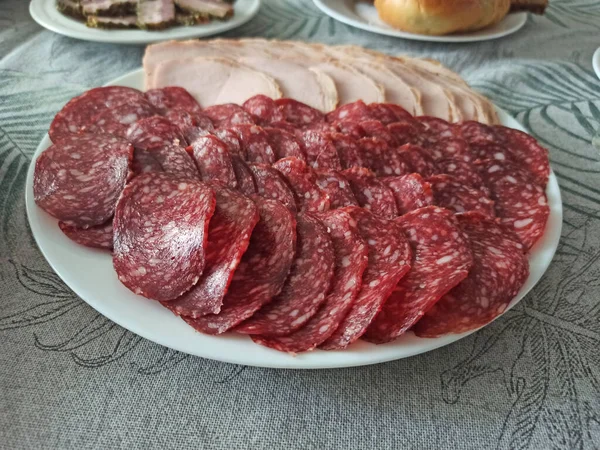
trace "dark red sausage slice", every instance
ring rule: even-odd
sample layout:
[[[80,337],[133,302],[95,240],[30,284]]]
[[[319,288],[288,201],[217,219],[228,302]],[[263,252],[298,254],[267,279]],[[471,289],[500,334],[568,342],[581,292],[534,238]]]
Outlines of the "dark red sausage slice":
[[[361,126],[359,121],[351,120],[343,120],[332,123],[333,128],[334,127],[335,131],[340,133],[344,135],[357,140],[366,136],[366,132]]]
[[[185,146],[187,143],[180,129],[166,118],[158,116],[151,117],[142,119],[131,125],[127,131],[126,136],[127,140],[131,142],[135,148],[144,149],[144,150],[155,147],[162,147],[170,145],[180,145]]]
[[[319,347],[328,350],[345,348],[362,336],[373,319],[377,315],[399,281],[410,270],[412,253],[409,245],[402,232],[401,228],[397,223],[376,217],[362,208],[344,208],[357,223],[359,234],[368,246],[368,264],[363,276],[361,289],[349,312],[333,334]]]
[[[424,177],[429,177],[436,173],[437,169],[431,153],[423,148],[422,147],[410,144],[406,144],[397,149],[402,159],[407,163],[411,170],[411,171],[419,174]]]
[[[231,104],[214,105],[203,110],[203,113],[210,118],[216,128],[228,128],[232,126],[246,124],[254,124],[254,121],[251,115],[244,110],[241,106],[229,103]]]
[[[326,229],[318,219],[308,214],[298,214],[297,219],[297,241],[296,254],[288,277],[280,294],[262,308],[249,319],[237,327],[235,331],[247,334],[257,334],[267,336],[280,336],[290,334],[305,324],[317,311],[319,307],[324,301],[330,289],[334,272],[334,249]]]
[[[247,156],[244,149],[243,149],[237,134],[232,130],[224,128],[214,130],[213,134],[226,144],[231,155],[239,155],[242,159],[246,160]]]
[[[203,181],[219,182],[229,187],[233,188],[237,188],[237,181],[228,148],[223,142],[214,136],[210,135],[198,137],[187,149],[190,154],[193,158]]]
[[[254,178],[254,182],[257,190],[257,194],[265,198],[279,201],[291,211],[296,214],[297,208],[293,192],[280,172],[268,165],[264,164],[250,164],[249,167]]]
[[[480,142],[488,142],[493,143],[497,141],[497,137],[492,127],[475,121],[466,121],[455,125],[454,133],[456,137],[460,137],[470,144]]]
[[[338,107],[333,111],[329,112],[326,117],[327,122],[331,123],[348,120],[359,122],[365,120],[370,120],[375,119],[370,109],[361,99],[352,103],[349,103]]]
[[[256,123],[263,126],[275,122],[285,121],[285,116],[279,109],[273,99],[264,95],[259,94],[252,97],[243,103],[243,107],[252,117]]]
[[[346,136],[340,133],[331,133],[329,136],[336,149],[342,168],[347,169],[354,167],[367,167],[367,162],[363,157],[362,151],[356,140],[348,136]]]
[[[340,173],[335,171],[315,171],[317,176],[316,181],[318,186],[328,195],[331,209],[335,209],[350,206],[359,206],[359,205],[351,189],[349,181]]]
[[[368,260],[368,249],[365,241],[360,237],[355,220],[346,211],[338,210],[320,214],[318,217],[327,228],[333,245],[335,260],[335,270],[330,291],[321,307],[313,317],[302,327],[289,335],[276,337],[252,336],[253,340],[258,343],[278,350],[294,353],[312,350],[331,336],[351,308],[362,285],[362,275],[366,268]]]
[[[404,144],[423,145],[426,141],[426,133],[424,130],[414,123],[408,123],[403,122],[399,123],[393,123],[388,125],[387,127],[394,139],[397,146],[406,145]]]
[[[456,213],[463,213],[467,211],[478,211],[491,217],[495,217],[494,206],[494,202],[483,192],[465,185],[457,179],[449,175],[436,175],[427,179],[427,181],[431,186],[433,193],[435,205],[454,211]]]
[[[257,190],[252,172],[248,166],[239,155],[231,155],[231,160],[237,183],[237,187],[239,191],[245,195],[249,196],[257,193]]]
[[[360,206],[368,210],[374,214],[383,218],[391,219],[398,216],[398,210],[393,192],[384,184],[379,180],[375,176],[370,170],[363,168],[351,168],[341,172],[344,177],[349,181],[353,193]]]
[[[252,197],[258,208],[260,218],[252,234],[249,245],[235,273],[224,300],[220,313],[216,315],[209,315],[194,319],[184,317],[184,320],[198,331],[209,334],[220,334],[243,322],[280,293],[287,278],[295,255],[296,237],[296,222],[292,213],[279,202],[258,197]]]
[[[130,175],[129,165],[132,158],[133,148],[126,140],[110,135],[68,135],[41,153],[36,162],[34,176],[34,198],[37,205],[53,216],[72,225],[85,228],[106,223],[112,216],[118,199]]]
[[[305,130],[299,136],[305,152],[308,164],[315,169],[341,170],[341,164],[337,152],[336,147],[326,133],[312,130]]]
[[[102,133],[111,134],[119,137],[126,138],[128,128],[133,124],[142,119],[154,116],[156,112],[155,108],[147,101],[142,97],[136,97],[125,103],[121,104],[112,108],[105,109],[93,118],[91,124],[82,127],[82,132],[89,133]]]
[[[500,225],[493,219],[475,212],[470,212],[457,216],[458,224],[467,237],[473,257],[473,265],[468,277],[436,303],[413,328],[417,335],[423,337],[436,337],[444,334],[465,332],[481,327],[503,313],[522,287],[529,275],[529,265],[522,245],[513,234]]]
[[[466,277],[473,263],[472,255],[467,242],[457,226],[452,213],[444,209],[431,206],[408,213],[397,220],[413,250],[412,267],[405,277],[399,282],[379,313],[369,326],[363,338],[368,341],[379,344],[394,340],[416,323],[426,311],[430,309],[441,297]]]
[[[399,215],[405,214],[411,211],[434,204],[434,199],[432,190],[430,184],[423,179],[419,174],[414,173],[396,177],[388,177],[380,178],[380,181],[386,185],[393,192],[398,210]]]
[[[472,161],[473,159],[469,146],[463,139],[458,139],[453,138],[449,139],[442,139],[423,144],[424,148],[429,151],[431,155],[436,161],[451,158],[468,162]]]
[[[185,180],[173,175],[162,173],[152,173],[139,175],[128,184],[118,202],[113,223],[114,231],[114,243],[113,264],[120,281],[128,288],[136,294],[160,301],[174,300],[195,285],[203,271],[205,264],[205,253],[208,227],[215,208],[215,195],[206,184],[191,180]]]
[[[461,160],[451,158],[438,161],[436,161],[436,166],[438,174],[449,174],[464,184],[479,190],[485,193],[489,198],[490,194],[489,189],[486,187],[479,173],[474,165]]]
[[[285,158],[276,162],[273,167],[281,173],[293,191],[298,211],[303,212],[323,212],[329,209],[330,204],[328,195],[318,187],[315,173],[306,163],[296,158]]]
[[[388,176],[401,175],[412,172],[412,167],[407,162],[403,154],[395,148],[391,148],[385,141],[377,138],[362,138],[357,142],[361,150],[362,158],[368,168],[372,170],[377,176],[383,177]]]
[[[441,118],[426,116],[421,116],[416,118],[417,120],[423,127],[426,132],[427,139],[432,142],[440,140],[453,139],[459,134],[454,131],[454,125]]]
[[[264,128],[268,141],[274,151],[276,160],[288,157],[295,157],[304,161],[307,159],[301,143],[294,134],[293,134],[281,129],[271,127]]]
[[[371,116],[385,125],[398,122],[414,122],[414,117],[410,113],[400,106],[395,104],[377,103],[372,103],[367,106],[369,107]]]
[[[241,145],[242,153],[246,155],[246,160],[249,162],[271,164],[276,160],[274,151],[269,143],[267,134],[265,132],[261,127],[254,125],[238,125],[230,127],[229,130],[234,132],[237,136]]]
[[[67,224],[62,221],[58,223],[60,229],[68,238],[79,244],[87,247],[112,250],[113,246],[113,232],[112,219],[106,224],[94,226],[86,229]]]
[[[174,108],[169,110],[165,113],[165,117],[180,129],[186,141],[190,144],[197,138],[214,132],[214,127],[211,120],[205,115],[200,112],[190,112],[182,108]]]
[[[279,111],[283,117],[283,121],[291,124],[296,127],[304,127],[318,122],[322,122],[325,120],[325,116],[320,111],[305,104],[289,98],[281,99],[275,100],[275,102]]]
[[[471,157],[471,161],[486,159],[494,159],[502,163],[506,161],[514,162],[513,156],[506,145],[495,142],[487,142],[484,141],[480,142],[469,143],[469,152]]]
[[[224,297],[242,257],[248,247],[252,231],[259,219],[258,210],[253,201],[238,192],[218,184],[209,184],[216,196],[216,207],[209,225],[205,269],[196,285],[189,291],[172,301],[163,304],[176,314],[193,318],[200,317],[209,314],[216,314],[220,312]]]
[[[365,137],[377,138],[384,141],[387,145],[392,146],[396,146],[396,139],[392,134],[387,128],[387,127],[377,120],[372,120],[368,121],[361,121],[360,126],[364,132]]]
[[[191,113],[197,113],[201,112],[201,107],[196,100],[192,97],[190,93],[183,88],[174,86],[159,88],[149,90],[144,93],[145,98],[157,109],[159,113],[164,115],[170,110],[176,108],[180,108]]]
[[[159,147],[153,147],[146,150],[139,149],[135,149],[133,163],[133,169],[135,174],[154,172],[162,172],[171,173],[182,178],[200,179],[198,169],[190,156],[183,147],[176,145],[167,145]]]

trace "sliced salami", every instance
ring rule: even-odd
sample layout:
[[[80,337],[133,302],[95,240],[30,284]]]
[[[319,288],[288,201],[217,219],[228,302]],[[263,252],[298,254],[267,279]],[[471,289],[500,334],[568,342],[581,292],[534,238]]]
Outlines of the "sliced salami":
[[[73,226],[61,221],[58,224],[62,232],[70,239],[79,244],[87,247],[112,250],[113,246],[113,231],[112,220],[110,220],[105,224],[94,226],[86,229]]]
[[[457,135],[466,141],[470,144],[480,142],[489,142],[493,143],[497,141],[497,138],[492,127],[475,121],[466,121],[455,125],[455,135]]]
[[[406,174],[412,172],[412,167],[406,161],[402,153],[391,147],[384,141],[378,138],[362,138],[357,142],[361,150],[362,158],[368,168],[372,170],[376,175],[381,177]]]
[[[414,123],[408,123],[403,122],[399,123],[393,123],[388,125],[387,128],[393,137],[397,146],[401,146],[407,144],[420,145],[426,143],[426,133],[424,130]]]
[[[146,150],[136,149],[134,153],[133,168],[135,174],[154,172],[162,172],[174,174],[182,178],[200,179],[198,169],[190,156],[183,147],[176,145],[167,145],[159,147],[153,147]]]
[[[436,161],[450,158],[467,162],[473,161],[473,158],[469,146],[463,139],[459,139],[451,138],[447,139],[443,138],[432,142],[428,142],[423,145],[426,150],[430,152],[431,155]]]
[[[481,191],[488,197],[490,196],[489,190],[485,185],[479,173],[474,165],[461,160],[457,160],[453,158],[443,159],[445,160],[436,161],[437,172],[441,174],[449,174],[467,186],[472,187]]]
[[[328,195],[331,209],[336,209],[351,206],[359,206],[357,201],[351,189],[349,181],[340,173],[335,171],[316,170],[316,184]]]
[[[470,212],[457,216],[459,227],[467,237],[473,257],[473,264],[468,276],[457,286],[438,301],[413,328],[418,337],[435,337],[450,333],[460,333],[469,331],[485,325],[504,312],[524,284],[529,274],[529,264],[522,245],[513,233],[507,230],[493,219],[475,212]]]
[[[454,125],[443,119],[429,116],[421,116],[416,119],[424,128],[427,133],[428,140],[433,141],[452,139],[456,137],[454,130]]]
[[[231,155],[231,161],[232,165],[235,175],[237,183],[237,187],[239,191],[245,195],[249,196],[257,193],[257,190],[252,172],[248,166],[245,162],[240,156],[236,155]]]
[[[367,162],[363,157],[361,149],[356,140],[348,136],[346,136],[340,133],[331,133],[329,136],[336,149],[342,168],[347,169],[354,167],[367,167]]]
[[[432,190],[430,184],[423,179],[420,175],[416,173],[406,175],[380,178],[380,181],[383,183],[393,192],[398,210],[398,214],[402,215],[414,210],[435,204]]]
[[[252,117],[256,123],[262,126],[275,122],[280,122],[285,121],[285,117],[282,111],[277,106],[274,100],[264,95],[259,94],[252,97],[245,102],[242,106]]]
[[[359,235],[356,222],[346,211],[338,210],[320,214],[318,217],[327,228],[333,247],[335,259],[335,266],[331,289],[321,307],[316,313],[305,325],[289,335],[276,337],[252,336],[253,340],[258,343],[278,350],[294,353],[312,350],[332,335],[338,327],[352,306],[362,286],[362,276],[367,266],[368,258],[368,249],[366,243]]]
[[[333,334],[318,347],[329,350],[345,348],[360,338],[377,315],[397,284],[410,269],[412,253],[410,246],[404,236],[401,228],[397,223],[376,217],[362,208],[347,208],[342,211],[347,211],[356,222],[359,234],[368,245],[368,263],[362,278],[362,286],[355,301],[349,311]]]
[[[483,192],[464,184],[459,180],[449,175],[444,174],[442,175],[436,175],[427,179],[427,181],[431,186],[433,193],[435,205],[454,211],[456,213],[463,213],[467,211],[478,211],[491,217],[495,217],[494,206],[494,202]]]
[[[235,104],[229,103],[230,104],[214,105],[203,110],[203,113],[210,118],[216,128],[228,128],[236,125],[249,124],[254,124],[254,121],[251,115],[244,110],[241,106]]]
[[[376,120],[380,121],[382,124],[386,125],[399,122],[406,122],[410,123],[415,121],[414,117],[410,113],[400,106],[395,104],[381,103],[372,103],[368,105],[370,111],[370,115]]]
[[[249,166],[252,172],[258,196],[279,201],[291,211],[296,214],[297,208],[293,192],[280,172],[268,165],[264,164],[250,164]]]
[[[350,182],[350,186],[359,205],[380,217],[390,219],[397,217],[398,213],[394,194],[388,187],[375,177],[375,176],[370,170],[363,168],[352,168],[341,172],[344,177]]]
[[[502,163],[506,161],[514,162],[513,156],[506,145],[494,142],[480,141],[482,142],[474,142],[469,144],[469,151],[472,161],[487,159],[494,159]]]
[[[169,110],[165,113],[165,117],[180,129],[186,141],[190,144],[197,138],[214,132],[214,127],[211,120],[205,115],[200,112],[190,112],[182,108],[174,108]]]
[[[139,149],[135,149],[133,155],[133,160],[131,166],[132,170],[135,175],[138,175],[142,173],[158,172],[162,172],[164,171],[161,165],[158,161],[153,155],[153,154],[145,150]]]
[[[179,128],[167,119],[160,116],[155,116],[142,119],[130,126],[126,134],[126,138],[137,148],[144,150],[155,147],[162,147],[170,145],[187,145],[186,140]]]
[[[304,127],[318,122],[322,122],[325,120],[325,116],[320,111],[305,104],[289,98],[280,99],[274,101],[285,122],[289,123],[296,127]]]
[[[118,202],[113,223],[114,231],[114,241],[113,264],[120,281],[133,292],[151,299],[162,301],[174,300],[195,285],[203,271],[205,264],[205,254],[208,227],[215,208],[215,195],[206,184],[191,180],[183,180],[175,175],[160,173],[139,175],[128,184]]]
[[[312,130],[305,130],[300,135],[300,139],[306,154],[308,164],[315,169],[341,170],[341,164],[337,152],[336,147],[327,134]]]
[[[269,124],[269,127],[280,129],[292,134],[296,134],[302,128],[298,128],[294,125],[288,122],[284,121],[276,121],[278,122],[273,122]]]
[[[180,297],[163,305],[168,308],[176,314],[192,318],[196,318],[209,314],[216,314],[220,312],[224,297],[242,257],[247,249],[252,232],[259,219],[258,210],[253,201],[238,192],[217,183],[208,185],[213,189],[216,199],[216,206],[209,225],[205,269],[195,286]]]
[[[224,299],[220,313],[216,315],[209,315],[194,319],[184,317],[184,320],[198,331],[209,334],[221,334],[249,318],[257,311],[280,293],[287,278],[295,255],[296,239],[296,222],[292,213],[279,202],[258,197],[252,197],[258,208],[260,218],[253,231],[249,245],[240,262]]]
[[[133,124],[142,119],[154,116],[156,112],[155,108],[147,101],[142,97],[134,97],[127,102],[114,107],[105,109],[100,112],[92,119],[92,123],[82,127],[82,132],[89,133],[102,133],[111,134],[119,137],[126,138],[129,127]]]
[[[53,216],[72,225],[85,228],[106,223],[113,215],[116,203],[130,175],[129,163],[132,158],[133,148],[128,142],[114,135],[68,135],[41,153],[36,162],[33,188],[35,201],[37,205]]]
[[[360,126],[364,132],[365,137],[376,138],[383,141],[390,146],[396,146],[396,139],[388,129],[380,121],[376,120],[370,120],[368,121],[364,121],[360,123]]]
[[[144,93],[145,98],[157,109],[160,114],[164,115],[170,110],[176,108],[180,108],[191,113],[197,113],[201,112],[201,107],[188,91],[183,88],[174,86],[151,89]]]
[[[437,169],[434,161],[430,152],[419,146],[410,144],[406,144],[397,149],[401,157],[408,165],[412,171],[419,174],[424,177],[429,177],[436,173]]]
[[[366,133],[359,122],[354,120],[343,120],[332,123],[333,128],[334,127],[335,131],[340,133],[344,135],[357,140],[361,138],[366,137]]]
[[[125,103],[138,101],[144,98],[142,92],[132,88],[117,86],[112,86],[108,87],[102,87],[89,90],[81,95],[70,100],[55,116],[50,126],[49,133],[50,138],[54,142],[75,133],[79,133],[83,127],[91,125],[94,117],[98,115],[102,111],[113,108]]]
[[[232,130],[224,128],[214,130],[213,134],[226,144],[231,155],[239,155],[242,159],[246,160],[247,156],[244,149],[243,149],[237,134]]]
[[[281,173],[293,191],[298,211],[303,212],[323,212],[329,209],[330,204],[328,195],[318,187],[315,173],[306,163],[296,158],[285,158],[276,162],[273,167]]]
[[[199,137],[186,149],[194,160],[203,181],[219,182],[231,188],[237,188],[237,180],[228,148],[221,140],[211,135]]]
[[[289,334],[301,327],[313,316],[324,301],[330,289],[334,272],[334,251],[327,230],[319,220],[309,214],[298,214],[296,227],[297,239],[296,254],[288,277],[280,294],[262,308],[249,319],[237,327],[235,331],[247,334],[257,334],[267,336],[280,336]]]
[[[359,122],[366,120],[371,120],[375,118],[372,113],[370,108],[361,100],[359,100],[352,103],[345,104],[336,108],[334,111],[329,112],[326,116],[327,122],[331,123],[349,120]]]
[[[271,127],[264,128],[268,141],[274,152],[276,160],[288,157],[295,157],[304,161],[306,161],[306,155],[298,138],[293,134],[281,129]]]
[[[362,339],[379,344],[394,340],[410,328],[445,294],[466,278],[473,263],[473,259],[467,242],[458,228],[451,212],[441,208],[431,206],[408,213],[396,221],[408,239],[413,250],[412,267],[405,277],[399,282],[379,313],[369,326]]]
[[[246,156],[246,160],[249,162],[271,164],[276,160],[274,151],[269,143],[268,137],[264,130],[260,127],[255,125],[237,125],[229,128],[232,131],[237,135],[243,152]]]

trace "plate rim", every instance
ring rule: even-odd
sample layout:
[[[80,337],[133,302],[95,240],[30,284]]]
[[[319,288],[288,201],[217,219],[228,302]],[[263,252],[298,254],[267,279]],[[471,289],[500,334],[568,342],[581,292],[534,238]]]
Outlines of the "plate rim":
[[[511,13],[511,15],[519,16],[522,19],[512,28],[487,36],[469,36],[468,34],[456,35],[437,36],[416,34],[399,30],[382,28],[376,25],[372,25],[358,21],[339,12],[332,8],[328,3],[335,2],[344,2],[348,0],[313,0],[314,5],[328,16],[340,22],[353,27],[374,33],[403,39],[429,42],[446,43],[453,43],[457,44],[484,41],[498,39],[517,32],[527,23],[527,12],[521,12]]]
[[[197,332],[156,302],[134,295],[121,286],[124,296],[128,293],[142,303],[142,311],[148,311],[152,308],[160,308],[160,314],[178,321],[184,332],[197,338],[199,351],[190,351],[185,342],[165,342],[165,337],[149,332],[134,321],[128,321],[112,311],[108,304],[90,298],[88,286],[83,293],[81,287],[76,283],[70,283],[66,274],[56,267],[60,264],[49,256],[51,245],[43,240],[39,230],[37,217],[49,218],[55,225],[57,221],[38,208],[33,199],[33,173],[37,156],[50,145],[50,141],[47,133],[42,139],[33,154],[27,173],[25,188],[26,212],[29,226],[38,248],[52,269],[61,279],[79,298],[108,319],[133,333],[160,345],[188,354],[229,363],[268,368],[299,369],[325,369],[355,367],[382,363],[405,358],[437,349],[455,342],[477,331],[483,327],[465,333],[449,335],[431,339],[413,337],[413,333],[407,333],[408,339],[416,340],[420,345],[406,346],[402,355],[394,354],[394,348],[400,341],[378,346],[360,341],[346,350],[335,352],[327,352],[320,350],[304,353],[294,356],[252,343],[248,336],[233,335],[209,336]],[[527,294],[542,278],[549,268],[559,243],[562,229],[563,209],[560,189],[555,175],[552,171],[546,192],[553,192],[555,196],[554,210],[552,208],[543,240],[547,240],[554,246],[543,250],[551,252],[542,262],[545,267],[537,280],[532,285],[529,278],[521,291],[511,302],[504,313],[500,317],[522,300]],[[224,343],[223,339],[247,340],[252,346],[244,350],[242,357],[213,351],[211,355],[203,352],[202,343],[215,342],[217,347]],[[105,85],[125,85],[143,87],[143,69],[139,68],[113,80]],[[66,247],[72,246],[77,253],[100,255],[93,250],[82,247],[63,236]],[[501,117],[525,131],[518,121],[503,110],[496,107]],[[310,361],[311,356],[321,353],[332,357],[315,358],[320,362]],[[375,350],[382,349],[383,357],[378,358]],[[253,355],[263,359],[258,361],[252,360]],[[267,362],[272,358],[274,362]],[[552,222],[554,227],[550,228]]]
[[[600,47],[598,47],[593,54],[592,59],[592,66],[595,72],[596,76],[600,79]]]
[[[153,43],[171,40],[180,40],[207,37],[226,32],[244,25],[256,16],[261,6],[261,0],[243,0],[246,14],[236,20],[235,15],[227,21],[221,22],[214,21],[210,24],[203,24],[181,27],[187,31],[178,36],[164,35],[177,28],[158,31],[146,31],[137,29],[131,30],[108,30],[88,28],[84,30],[74,30],[56,23],[45,11],[48,1],[55,2],[55,0],[30,0],[29,7],[29,14],[37,24],[50,31],[68,37],[85,41],[130,45],[137,45]],[[57,14],[84,27],[84,25],[69,17],[64,15],[56,10]],[[125,35],[121,33],[137,33],[137,35]],[[206,29],[213,24],[221,25]]]

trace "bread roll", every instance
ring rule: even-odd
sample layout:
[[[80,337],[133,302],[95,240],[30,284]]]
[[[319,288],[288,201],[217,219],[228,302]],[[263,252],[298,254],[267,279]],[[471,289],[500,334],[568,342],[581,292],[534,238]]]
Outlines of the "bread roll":
[[[393,27],[412,33],[431,35],[443,35],[458,32],[472,31],[484,28],[496,23],[503,19],[509,11],[511,0],[375,0],[375,5],[381,19]]]

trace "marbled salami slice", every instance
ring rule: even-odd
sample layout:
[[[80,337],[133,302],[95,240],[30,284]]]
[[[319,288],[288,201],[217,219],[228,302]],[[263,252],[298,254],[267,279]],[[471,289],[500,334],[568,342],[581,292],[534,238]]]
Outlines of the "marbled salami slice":
[[[296,254],[288,277],[280,294],[262,308],[246,321],[237,327],[235,331],[247,334],[255,334],[267,336],[280,336],[290,334],[305,324],[313,316],[324,301],[330,289],[334,272],[334,251],[327,230],[319,220],[309,214],[298,214],[296,227],[297,239]]]
[[[113,233],[112,218],[108,223],[91,227],[86,229],[74,226],[61,221],[58,224],[62,232],[70,239],[79,244],[87,247],[112,250],[113,246]]]
[[[384,141],[378,138],[374,138],[370,137],[361,139],[357,142],[361,150],[362,160],[366,163],[365,167],[371,169],[376,175],[381,177],[407,174],[413,171],[411,166],[407,163],[401,151],[391,147]]]
[[[111,134],[119,137],[126,138],[129,127],[133,124],[142,119],[156,115],[156,110],[151,104],[142,97],[134,97],[125,103],[109,108],[103,110],[93,117],[91,123],[82,127],[81,131],[85,133],[100,133]]]
[[[308,160],[307,159],[301,143],[295,135],[284,130],[267,126],[264,130],[267,135],[267,139],[275,154],[276,161],[277,160],[288,157],[295,157],[304,161]]]
[[[303,212],[323,212],[328,210],[330,206],[329,198],[327,194],[318,187],[315,173],[306,163],[299,159],[290,157],[282,159],[273,164],[273,167],[281,173],[293,191],[298,211]]]
[[[237,134],[232,130],[224,128],[220,128],[215,130],[212,134],[217,137],[226,144],[231,155],[239,155],[242,159],[246,160],[247,156],[244,149],[243,149]]]
[[[276,160],[274,151],[269,143],[267,134],[265,132],[261,127],[254,125],[237,125],[229,127],[229,130],[233,131],[238,137],[242,150],[245,155],[248,162],[271,164]]]
[[[361,100],[360,100],[337,107],[334,111],[329,112],[326,116],[327,122],[332,123],[340,121],[351,120],[357,122],[374,119],[371,109]]]
[[[335,130],[335,132],[338,132],[346,136],[357,140],[361,138],[366,137],[366,133],[358,121],[352,120],[341,120],[343,121],[338,121],[331,124]]]
[[[237,181],[228,147],[219,139],[211,135],[205,135],[196,139],[187,149],[194,160],[203,181],[219,182],[231,188],[237,188]]]
[[[362,279],[362,286],[356,299],[348,313],[333,334],[323,343],[318,347],[329,350],[343,349],[360,338],[377,315],[397,284],[410,269],[412,254],[410,246],[403,234],[401,228],[396,222],[378,218],[362,208],[347,208],[342,211],[347,211],[357,223],[359,235],[368,244],[368,263]]]
[[[118,202],[113,223],[114,231],[114,241],[113,264],[120,281],[128,288],[136,294],[160,301],[174,300],[195,285],[202,273],[205,265],[205,253],[208,227],[215,208],[215,195],[206,184],[191,180],[184,180],[174,175],[162,173],[141,174],[132,180],[126,187]]]
[[[299,136],[305,152],[308,164],[315,169],[341,170],[341,164],[337,152],[336,147],[327,134],[312,130],[305,130]]]
[[[106,223],[113,215],[116,203],[130,175],[129,165],[132,158],[133,148],[126,140],[110,135],[75,135],[71,134],[63,138],[40,154],[36,161],[33,186],[34,198],[37,205],[53,216],[72,225],[85,228]]]
[[[428,142],[422,145],[429,152],[436,162],[439,160],[448,159],[450,158],[460,160],[465,162],[469,162],[473,160],[472,153],[470,150],[469,145],[463,139],[449,138],[448,139],[444,138],[432,142]]]
[[[312,350],[332,335],[338,327],[352,306],[362,286],[362,276],[367,266],[368,258],[368,250],[366,242],[359,235],[356,222],[346,211],[337,210],[321,214],[318,217],[327,228],[333,245],[335,260],[335,270],[332,282],[331,290],[320,308],[312,318],[302,327],[289,335],[276,337],[252,336],[253,340],[258,343],[278,350],[294,353]]]
[[[456,137],[460,137],[470,144],[480,142],[489,142],[493,143],[497,141],[497,138],[492,127],[475,121],[467,121],[460,123],[454,125],[454,133]]]
[[[398,122],[406,122],[410,123],[415,121],[414,117],[407,111],[399,105],[386,103],[372,103],[368,105],[372,117],[385,125]]]
[[[297,211],[296,202],[292,191],[281,173],[277,170],[266,164],[250,164],[249,166],[253,176],[258,195],[265,198],[279,201],[291,211],[295,214]]]
[[[485,185],[478,171],[474,165],[461,160],[457,160],[453,158],[436,161],[437,172],[440,174],[449,174],[467,186],[472,187],[481,191],[487,196],[491,196],[489,190]]]
[[[201,107],[188,91],[183,88],[174,86],[151,89],[144,93],[145,98],[157,109],[159,113],[164,115],[170,110],[176,108],[180,108],[191,113],[197,113],[201,112]]]
[[[467,278],[438,301],[413,328],[418,337],[436,337],[444,334],[466,332],[485,325],[504,312],[524,284],[529,274],[529,265],[522,245],[516,237],[493,219],[475,212],[470,212],[457,216],[458,225],[468,238],[468,242],[473,256],[473,265]]]
[[[208,237],[206,251],[206,262],[204,271],[194,287],[177,299],[162,303],[175,314],[195,318],[210,314],[216,314],[220,312],[224,297],[242,257],[247,249],[252,232],[259,219],[258,210],[253,201],[238,192],[218,184],[208,183],[216,197],[216,206],[208,228]]]
[[[394,194],[388,187],[375,177],[371,171],[365,168],[352,168],[340,172],[349,182],[353,193],[360,206],[368,210],[374,214],[383,218],[390,219],[397,217],[398,213]]]
[[[132,166],[135,174],[154,172],[162,172],[174,174],[182,178],[200,179],[200,175],[194,162],[184,148],[178,145],[166,145],[159,147],[153,147],[146,150],[139,149],[135,149],[133,162]]]
[[[457,179],[449,175],[444,174],[442,175],[436,175],[427,179],[427,181],[431,186],[433,193],[435,205],[454,211],[456,213],[463,213],[467,211],[478,211],[491,217],[495,217],[494,206],[494,202],[489,198],[483,192],[468,186],[464,184]]]
[[[264,126],[274,122],[281,122],[285,121],[285,117],[282,111],[279,109],[274,100],[267,96],[260,94],[252,97],[244,102],[243,107],[252,117],[255,122],[259,125]]]
[[[454,125],[443,119],[430,116],[421,116],[416,118],[419,123],[423,126],[429,141],[435,141],[455,138]]]
[[[231,155],[231,160],[237,183],[237,189],[245,195],[249,196],[257,193],[257,190],[252,172],[248,166],[242,158],[238,155]]]
[[[395,140],[396,146],[401,146],[406,144],[421,145],[425,143],[427,133],[420,127],[414,123],[400,122],[402,123],[393,123],[388,125],[387,128]]]
[[[185,146],[187,143],[180,129],[166,118],[159,116],[150,117],[142,119],[131,125],[127,131],[126,136],[127,140],[131,142],[136,148],[144,150],[155,147],[162,147],[170,145],[180,145]]]
[[[296,127],[304,127],[318,122],[322,122],[325,120],[325,116],[318,110],[298,101],[287,98],[279,99],[274,101],[279,111],[285,119],[283,121],[291,124]]]
[[[363,157],[361,149],[356,140],[348,136],[346,136],[340,133],[331,133],[329,136],[336,149],[342,168],[347,169],[354,167],[367,167],[367,162]]]
[[[430,184],[423,179],[420,175],[416,173],[406,175],[380,178],[380,181],[383,183],[393,192],[398,210],[398,214],[402,215],[414,210],[435,204],[432,190]]]
[[[259,212],[260,218],[253,231],[249,245],[240,262],[224,299],[220,313],[216,315],[209,315],[194,319],[184,317],[184,320],[198,331],[209,334],[220,334],[234,327],[250,317],[263,306],[280,293],[287,278],[295,255],[296,239],[296,222],[292,213],[279,202],[258,197],[253,197]]]
[[[458,227],[451,211],[431,206],[408,213],[396,221],[405,234],[413,250],[412,267],[405,277],[399,282],[379,313],[371,323],[363,337],[367,341],[379,344],[394,340],[410,328],[445,294],[466,278],[473,263],[473,259],[467,242]]]
[[[431,153],[423,148],[422,147],[410,144],[406,144],[397,149],[402,158],[408,165],[412,171],[419,174],[424,177],[429,177],[436,173],[437,169]]]
[[[472,161],[488,159],[494,159],[501,163],[507,161],[514,162],[515,160],[509,149],[506,145],[495,142],[488,142],[482,141],[480,142],[474,142],[469,144],[469,151]]]
[[[190,112],[182,108],[174,108],[169,110],[165,113],[165,117],[180,129],[186,141],[190,144],[197,138],[214,132],[214,127],[211,120],[207,116],[200,112]]]
[[[316,180],[318,186],[328,195],[331,209],[336,209],[351,206],[360,206],[353,193],[349,182],[340,172],[334,171],[317,170],[315,172],[317,177]]]
[[[364,133],[365,137],[375,138],[379,139],[383,141],[389,146],[396,146],[396,139],[393,135],[387,128],[387,127],[377,120],[370,120],[368,121],[363,121],[359,124]]]
[[[203,110],[203,113],[210,118],[216,128],[228,128],[237,125],[248,124],[253,125],[254,121],[251,115],[244,110],[241,106],[235,104],[229,103],[230,104],[214,105]]]

